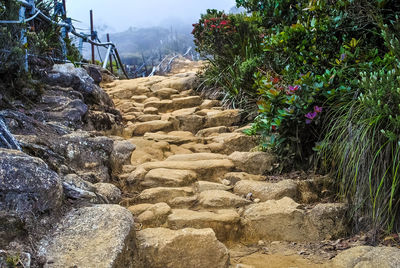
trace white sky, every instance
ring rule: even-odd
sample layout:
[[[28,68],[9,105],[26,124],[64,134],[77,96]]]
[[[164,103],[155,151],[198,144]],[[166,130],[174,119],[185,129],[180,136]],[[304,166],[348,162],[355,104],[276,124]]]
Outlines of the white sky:
[[[111,33],[124,31],[130,27],[148,27],[162,25],[171,20],[190,25],[195,22],[199,18],[201,13],[205,13],[207,9],[215,9],[228,11],[231,7],[235,6],[235,0],[66,0],[67,10],[67,15],[73,19],[81,21],[83,23],[73,22],[76,26],[85,30],[89,28],[89,10],[93,8],[94,16],[94,24],[100,35],[109,32]],[[168,27],[171,25],[164,25]]]

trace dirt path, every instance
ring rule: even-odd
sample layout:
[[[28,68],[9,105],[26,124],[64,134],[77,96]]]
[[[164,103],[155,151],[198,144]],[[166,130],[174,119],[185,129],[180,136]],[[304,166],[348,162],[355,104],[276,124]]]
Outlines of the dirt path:
[[[315,204],[326,186],[323,178],[310,178],[305,180],[287,179],[271,182],[263,174],[272,168],[275,159],[267,153],[252,151],[257,144],[255,139],[242,133],[243,129],[239,126],[241,115],[239,110],[223,110],[218,101],[202,99],[192,89],[195,78],[195,72],[188,72],[184,72],[168,77],[155,77],[113,82],[103,86],[122,113],[127,123],[121,136],[136,145],[130,164],[123,167],[123,171],[118,177],[125,196],[123,204],[133,213],[138,230],[137,237],[139,256],[144,267],[225,267],[230,261],[230,267],[321,267],[333,256],[318,248],[319,242],[340,236],[346,230],[341,220],[345,209],[343,204],[326,203]]]

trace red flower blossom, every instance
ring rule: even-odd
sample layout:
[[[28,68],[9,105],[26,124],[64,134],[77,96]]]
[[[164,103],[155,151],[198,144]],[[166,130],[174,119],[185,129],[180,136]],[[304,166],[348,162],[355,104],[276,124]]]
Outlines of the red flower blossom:
[[[272,83],[275,84],[279,83],[280,79],[278,77],[274,77],[272,80]]]
[[[224,20],[220,22],[220,25],[227,25],[227,21],[225,20]]]
[[[271,127],[274,132],[276,129],[276,127],[277,126],[273,125]]]
[[[216,28],[216,25],[211,25],[211,28]]]

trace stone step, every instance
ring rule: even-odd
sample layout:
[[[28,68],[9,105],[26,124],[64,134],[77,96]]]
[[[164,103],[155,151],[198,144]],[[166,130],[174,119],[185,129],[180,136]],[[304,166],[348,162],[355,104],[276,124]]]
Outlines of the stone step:
[[[72,210],[59,222],[54,231],[40,242],[38,252],[47,262],[43,267],[97,267],[101,268],[116,267],[132,267],[132,261],[135,256],[135,231],[133,218],[130,212],[126,209],[117,205],[96,205],[89,207],[84,207]]]
[[[274,156],[270,153],[264,152],[234,152],[229,155],[229,159],[231,159],[235,165],[236,170],[252,174],[261,175],[273,169],[273,165],[276,161]]]
[[[222,154],[208,153],[195,153],[191,154],[179,154],[171,156],[166,159],[166,161],[192,161],[211,160],[217,160],[228,159],[228,156]]]
[[[183,131],[173,131],[168,133],[162,132],[151,133],[149,132],[144,135],[144,138],[149,139],[147,140],[162,141],[167,142],[171,144],[180,145],[191,142],[197,143],[201,143],[203,139],[194,136],[191,132]]]
[[[139,122],[145,122],[161,120],[161,116],[160,115],[152,114],[142,114],[144,115],[137,116],[136,119]]]
[[[140,204],[128,207],[128,210],[133,214],[135,218],[135,222],[142,224],[142,228],[154,227],[158,227],[162,225],[166,222],[168,216],[171,212],[171,209],[169,205],[165,203],[159,203],[153,204],[143,203],[145,204]]]
[[[123,135],[126,137],[139,136],[143,135],[148,132],[152,132],[165,131],[172,130],[172,123],[167,121],[159,120],[154,120],[156,121],[152,121],[137,123],[124,129],[124,131]]]
[[[144,188],[159,187],[175,187],[188,186],[196,180],[197,173],[191,170],[171,169],[157,168],[159,169],[153,169],[148,172],[143,180],[140,185]]]
[[[278,241],[313,242],[329,239],[334,239],[346,234],[347,231],[344,218],[346,209],[346,205],[337,203],[318,204],[314,208],[306,209],[288,197],[285,197],[279,200],[272,200],[247,206],[240,215],[243,217],[243,239],[249,242],[256,242],[260,240],[271,241]]]
[[[173,209],[171,214],[168,216],[167,223],[168,228],[176,230],[186,228],[194,228],[198,229],[207,228],[212,228],[216,235],[217,239],[221,241],[236,240],[240,238],[240,217],[238,213],[234,210],[230,209],[218,210],[214,212],[204,211],[196,211],[184,209]]]
[[[192,114],[186,114],[182,115],[177,115],[170,117],[169,121],[174,125],[174,128],[179,130],[193,132],[191,133],[195,134],[200,130],[204,128],[205,121],[205,117],[203,116]]]
[[[177,202],[177,198],[189,197],[194,195],[194,190],[190,187],[156,187],[148,189],[142,191],[136,198],[137,203],[160,203],[164,202],[172,206]]]
[[[266,179],[266,177],[261,175],[249,174],[245,172],[229,172],[224,175],[223,180],[226,181],[226,184],[232,186],[233,186],[239,181],[243,180],[260,181],[265,181]]]
[[[152,267],[153,268],[186,268],[190,267],[203,268],[229,268],[229,252],[223,243],[218,241],[212,228],[202,229],[195,229],[189,228],[177,230],[172,230],[165,228],[148,228],[137,232],[137,248],[138,254],[136,257],[138,265],[134,267],[142,268]]]
[[[227,133],[231,132],[229,128],[230,127],[222,126],[218,126],[216,127],[206,128],[201,130],[196,133],[196,136],[201,137],[208,137],[214,135],[214,136],[223,133]]]
[[[239,123],[241,119],[240,111],[238,110],[223,110],[221,111],[215,111],[207,113],[205,126],[206,128],[222,126],[231,126]]]
[[[219,182],[220,177],[224,174],[230,171],[234,168],[234,164],[228,159],[217,159],[213,160],[209,160],[187,161],[167,161],[149,162],[139,165],[134,172],[133,171],[128,180],[132,183],[137,183],[143,180],[148,172],[153,169],[163,168],[168,169],[172,169],[191,170],[197,173],[197,179],[200,180]]]
[[[209,109],[215,107],[220,106],[220,101],[216,100],[205,99],[199,107],[199,109]]]
[[[178,94],[179,92],[178,90],[170,88],[162,88],[150,93],[149,97],[150,96],[153,97],[153,96],[158,98],[162,100],[165,99],[171,99],[171,96],[175,94]]]
[[[232,189],[232,187],[224,185],[224,184],[217,183],[205,181],[198,181],[194,183],[194,188],[196,192],[202,192],[210,190],[222,190],[227,191]]]
[[[236,132],[231,133],[222,133],[216,136],[212,136],[205,138],[206,143],[210,146],[212,152],[217,153],[225,154],[229,155],[236,151],[241,152],[247,152],[251,151],[254,147],[258,146],[258,141],[256,137],[245,135],[244,133]]]
[[[237,208],[252,204],[251,201],[246,199],[227,191],[221,190],[208,190],[198,193],[198,206],[202,208],[214,209],[233,208]]]
[[[234,187],[234,193],[240,196],[246,196],[251,195],[252,199],[257,199],[262,202],[270,200],[278,200],[284,197],[288,197],[295,200],[298,200],[299,196],[298,186],[296,181],[290,180],[284,180],[276,183],[256,181],[247,180],[243,180],[236,183]]]

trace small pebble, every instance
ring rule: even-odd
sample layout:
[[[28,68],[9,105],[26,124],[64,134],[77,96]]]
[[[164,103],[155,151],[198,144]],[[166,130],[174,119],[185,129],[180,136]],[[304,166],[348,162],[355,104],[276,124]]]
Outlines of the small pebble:
[[[259,203],[261,200],[259,198],[255,198],[257,199],[254,199],[254,203]]]

